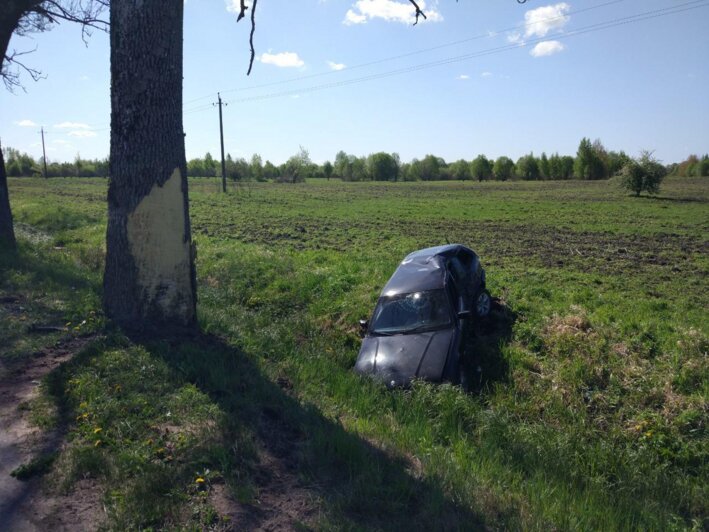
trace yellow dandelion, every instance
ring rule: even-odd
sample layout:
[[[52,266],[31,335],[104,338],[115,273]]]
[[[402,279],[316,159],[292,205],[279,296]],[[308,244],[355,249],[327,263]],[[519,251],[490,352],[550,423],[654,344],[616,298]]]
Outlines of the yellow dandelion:
[[[79,406],[79,408],[84,409],[88,407],[88,406],[87,402],[81,402]]]
[[[97,447],[101,445],[102,444],[102,440],[99,439],[95,441],[94,446]]]
[[[120,392],[122,388],[120,384],[116,384],[114,387],[114,389],[116,392]]]
[[[200,476],[201,477],[197,477],[195,481],[198,485],[201,485],[205,483],[205,479]]]
[[[98,434],[98,433],[102,432],[102,428],[98,427],[96,427],[93,431],[94,434]]]

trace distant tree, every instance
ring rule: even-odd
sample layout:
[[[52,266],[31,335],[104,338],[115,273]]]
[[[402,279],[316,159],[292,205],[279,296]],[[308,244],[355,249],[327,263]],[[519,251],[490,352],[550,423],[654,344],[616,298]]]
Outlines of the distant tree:
[[[217,176],[217,164],[209,151],[205,155],[203,162],[203,168],[205,173],[204,176],[207,177],[213,177]]]
[[[709,176],[709,155],[705,154],[702,158],[697,164],[692,175],[699,177],[704,177]]]
[[[549,157],[548,162],[548,178],[552,180],[558,180],[563,179],[562,166],[561,158],[558,153],[554,153]]]
[[[449,165],[449,171],[451,179],[458,180],[471,180],[470,164],[466,161],[462,159],[454,162]]]
[[[284,166],[281,176],[282,181],[291,183],[304,182],[307,173],[312,163],[308,151],[302,146],[300,146],[298,153],[290,157]]]
[[[621,184],[623,188],[632,192],[638,197],[643,190],[649,194],[655,194],[659,193],[660,185],[666,174],[666,168],[655,159],[650,151],[643,151],[638,159],[631,159],[623,168],[621,172]]]
[[[420,179],[427,181],[438,180],[440,179],[441,169],[445,165],[445,161],[441,158],[429,154],[425,156],[423,160],[420,163]]]
[[[493,174],[493,163],[481,154],[470,163],[470,172],[473,179],[477,179],[480,182],[484,180],[491,179]]]
[[[614,176],[619,174],[623,168],[631,159],[624,151],[617,152],[613,151],[609,151],[607,154],[607,170],[609,176]]]
[[[562,179],[571,179],[573,176],[575,161],[574,157],[566,155],[561,157],[561,163]]]
[[[251,168],[248,162],[242,157],[234,159],[228,153],[226,160],[226,167],[227,177],[235,181],[246,181],[250,180],[252,176],[251,172]]]
[[[385,152],[377,152],[379,153],[370,154],[366,161],[367,172],[370,178],[375,181],[396,181],[399,173],[399,165],[393,156]]]
[[[693,154],[688,157],[685,161],[675,165],[671,168],[671,175],[683,177],[704,177],[709,176],[709,155],[705,154],[701,158]],[[10,174],[10,170],[8,168],[8,174]]]
[[[349,158],[350,180],[355,181],[364,181],[369,178],[367,173],[366,160],[364,157],[357,157],[353,155],[350,155]]]
[[[274,179],[279,176],[279,172],[278,168],[274,165],[273,165],[268,159],[264,165],[263,174],[265,179]]]
[[[406,167],[406,172],[404,176],[406,181],[418,181],[422,180],[422,165],[420,159],[414,158]]]
[[[550,163],[548,158],[545,152],[542,152],[539,161],[539,165],[540,177],[543,179],[551,179]]]
[[[40,171],[38,162],[34,160],[34,158],[26,153],[22,153],[11,147],[7,147],[4,152],[7,168],[7,175],[11,177],[30,177],[35,175],[39,175]]]
[[[514,174],[514,162],[508,157],[504,156],[500,156],[495,162],[493,166],[493,173],[496,180],[504,181],[510,179]]]
[[[699,162],[699,159],[697,155],[692,154],[684,161],[677,165],[676,169],[674,171],[673,175],[681,176],[685,177],[689,176],[694,175],[694,170],[696,166]]]
[[[254,153],[251,158],[249,167],[249,171],[251,178],[257,181],[264,181],[263,170],[263,165],[261,156],[255,153]]]
[[[349,157],[346,152],[340,150],[336,155],[334,164],[333,168],[334,174],[344,180],[349,180],[351,177],[351,170],[349,167]]]
[[[325,178],[329,181],[333,173],[333,166],[329,161],[325,161],[322,166],[322,172]]]
[[[204,167],[203,160],[199,158],[188,160],[187,165],[187,170],[188,176],[193,177],[205,177]]]
[[[599,139],[593,143],[587,138],[583,138],[580,142],[577,153],[574,169],[575,176],[580,179],[591,180],[605,179],[609,176],[607,165],[605,159],[606,153]]]
[[[532,153],[521,157],[516,164],[516,174],[521,178],[527,180],[537,180],[540,178],[540,174],[538,162]]]

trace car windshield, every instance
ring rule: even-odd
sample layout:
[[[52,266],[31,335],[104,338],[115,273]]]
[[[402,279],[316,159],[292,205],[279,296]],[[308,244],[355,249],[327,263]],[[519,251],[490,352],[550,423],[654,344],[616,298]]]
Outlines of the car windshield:
[[[449,304],[445,293],[442,289],[438,289],[380,298],[374,313],[370,330],[371,333],[382,335],[403,334],[444,328],[450,325],[451,319]]]

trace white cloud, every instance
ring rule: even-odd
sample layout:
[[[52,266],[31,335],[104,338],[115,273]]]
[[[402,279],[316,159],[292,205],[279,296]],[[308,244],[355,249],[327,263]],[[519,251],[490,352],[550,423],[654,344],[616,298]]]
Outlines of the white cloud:
[[[32,120],[27,119],[23,119],[25,120],[16,121],[15,124],[21,127],[35,127],[38,125],[32,121]]]
[[[462,74],[457,77],[458,80],[466,80],[470,79],[470,76],[466,74]]]
[[[539,57],[552,55],[559,52],[564,51],[565,47],[561,42],[554,40],[549,41],[544,41],[537,44],[534,47],[529,53],[534,57]]]
[[[525,37],[545,37],[550,31],[562,29],[568,22],[570,17],[567,14],[570,8],[569,4],[563,2],[557,4],[540,7],[529,11],[525,13]]]
[[[492,77],[493,75],[492,73],[488,71],[485,71],[481,73],[481,77],[486,78]]]
[[[69,141],[62,139],[55,139],[50,142],[53,144],[55,144],[68,147],[72,146],[72,145]]]
[[[507,39],[509,43],[523,45],[524,41],[521,34],[518,32],[513,32],[508,34]]]
[[[361,24],[365,23],[369,20],[379,18],[389,22],[396,22],[410,24],[415,23],[415,9],[411,3],[407,1],[385,0],[357,0],[347,12],[343,21],[344,25]],[[442,15],[432,6],[427,8],[425,0],[419,0],[417,3],[426,16],[426,19],[419,17],[419,22],[439,22],[443,20]]]
[[[360,24],[367,22],[367,17],[364,15],[355,13],[351,8],[347,12],[343,21],[343,24],[347,25]]]
[[[226,7],[227,11],[233,13],[237,13],[237,15],[240,11],[240,0],[225,0]],[[250,8],[251,2],[247,0],[246,5],[246,6]],[[248,9],[247,12],[248,14]]]
[[[53,125],[55,128],[62,129],[82,129],[86,130],[91,129],[89,125],[84,123],[72,122],[67,121],[62,123]]]
[[[518,31],[508,33],[507,38],[508,42],[522,46],[525,44],[525,40],[534,37],[544,37],[550,32],[556,30],[562,30],[571,18],[567,14],[570,9],[570,5],[564,2],[552,5],[544,6],[530,10],[525,13],[524,29],[524,35]]]
[[[96,135],[97,134],[93,131],[83,130],[74,130],[68,132],[68,135],[73,137],[82,138],[86,138],[95,137]]]
[[[338,71],[342,70],[346,68],[346,65],[342,63],[338,63],[331,61],[327,61],[328,66],[333,70]]]
[[[264,52],[259,58],[260,61],[266,64],[272,64],[279,67],[301,67],[306,63],[294,52],[283,52],[275,54]]]

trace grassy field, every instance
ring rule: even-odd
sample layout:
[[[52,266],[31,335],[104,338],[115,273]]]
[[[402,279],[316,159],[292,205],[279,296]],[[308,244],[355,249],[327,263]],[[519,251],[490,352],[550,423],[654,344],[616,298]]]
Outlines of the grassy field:
[[[105,180],[67,179],[9,181],[20,246],[19,256],[0,255],[0,356],[10,371],[39,349],[68,336],[92,335],[88,347],[46,378],[41,397],[24,406],[39,426],[63,428],[66,444],[47,467],[46,483],[66,492],[81,478],[91,477],[102,491],[110,529],[248,527],[265,518],[282,527],[358,530],[517,528],[546,530],[707,529],[708,518],[709,282],[709,181],[697,179],[667,179],[659,198],[629,197],[614,182],[408,183],[350,183],[315,181],[296,185],[248,184],[221,196],[216,180],[191,181],[192,232],[198,249],[199,319],[204,335],[189,340],[132,342],[106,323],[99,306],[105,227]],[[418,384],[411,390],[390,391],[351,372],[358,350],[357,319],[368,316],[384,283],[407,252],[447,241],[465,243],[480,254],[496,304],[492,319],[474,341],[480,365],[471,394],[449,385]],[[68,330],[39,335],[33,332],[39,324],[66,325]],[[230,523],[223,520],[230,503],[240,508]]]

